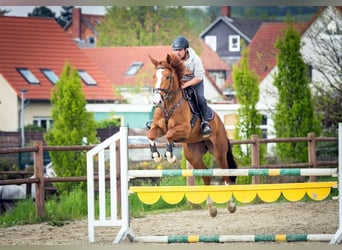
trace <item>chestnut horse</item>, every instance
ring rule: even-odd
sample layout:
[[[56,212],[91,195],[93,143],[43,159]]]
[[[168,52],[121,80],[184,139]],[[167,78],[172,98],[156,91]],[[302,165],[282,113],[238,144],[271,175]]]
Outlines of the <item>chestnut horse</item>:
[[[150,59],[155,67],[155,72],[153,76],[153,82],[154,86],[153,93],[153,104],[156,108],[154,112],[153,121],[146,135],[150,142],[152,157],[156,162],[160,162],[162,157],[158,151],[155,140],[165,135],[167,144],[165,156],[169,162],[173,162],[177,159],[173,153],[173,146],[175,142],[181,142],[183,146],[184,155],[187,161],[196,169],[205,169],[206,167],[202,159],[203,155],[208,151],[213,155],[221,169],[237,168],[232,152],[231,146],[226,133],[224,125],[217,114],[213,111],[213,117],[209,122],[213,131],[209,136],[203,137],[200,130],[200,118],[195,123],[193,120],[193,113],[184,91],[181,87],[185,67],[182,61],[176,55],[171,53],[166,55],[166,60],[157,61],[150,56]],[[208,197],[207,202],[210,215],[214,218],[217,213],[217,209],[213,207],[213,201]],[[222,178],[225,184],[235,183],[235,176],[224,176]],[[227,208],[231,213],[235,212],[236,207],[231,198],[227,204]],[[210,185],[210,176],[202,176],[205,185]]]

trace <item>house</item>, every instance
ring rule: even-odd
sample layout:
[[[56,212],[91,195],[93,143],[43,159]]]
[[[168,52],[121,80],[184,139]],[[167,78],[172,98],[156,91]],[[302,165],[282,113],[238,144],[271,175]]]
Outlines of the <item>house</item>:
[[[200,38],[214,50],[230,67],[237,62],[241,55],[241,42],[243,41],[246,46],[250,43],[261,24],[267,20],[256,19],[242,18],[233,18],[231,15],[231,6],[221,6],[221,15],[212,23],[200,34]]]
[[[103,15],[83,14],[81,8],[75,7],[72,10],[72,18],[70,22],[66,24],[64,28],[65,32],[77,43],[79,47],[96,47],[96,43],[98,35],[97,29],[97,25],[101,22],[104,17]]]
[[[258,30],[248,47],[250,49],[249,60],[249,69],[255,71],[259,77],[259,87],[260,93],[257,108],[263,116],[263,123],[261,127],[263,131],[264,137],[272,138],[275,137],[273,118],[273,114],[278,98],[277,88],[273,84],[274,76],[277,72],[277,63],[276,58],[278,50],[275,46],[276,39],[281,37],[283,29],[286,27],[286,23],[263,23]],[[313,60],[317,59],[322,51],[313,50],[312,42],[318,42],[322,44],[322,37],[328,41],[332,41],[336,42],[335,46],[327,46],[337,51],[342,51],[341,36],[342,25],[341,12],[341,7],[323,7],[318,12],[309,22],[296,23],[295,28],[301,35],[301,43],[302,41],[301,53],[305,62],[310,66]],[[318,71],[311,67],[311,82],[321,82],[327,87],[327,83],[323,78]],[[236,115],[231,113],[223,116],[225,116],[227,121],[226,126],[234,129],[236,122]],[[335,74],[329,74],[329,71],[326,71],[329,79],[334,79]],[[233,83],[231,76],[227,80],[228,85]],[[314,32],[314,37],[319,40],[312,40],[312,32]],[[328,16],[328,22],[325,20]],[[329,26],[333,31],[329,30]],[[335,82],[336,85],[340,84]]]
[[[275,46],[276,40],[281,37],[287,24],[283,22],[268,23],[263,23],[258,30],[247,48],[250,50],[249,57],[249,69],[257,74],[259,82],[259,101],[256,107],[262,116],[262,123],[261,127],[264,138],[272,138],[275,136],[274,129],[274,125],[272,116],[277,100],[277,89],[273,84],[274,75],[277,71],[277,66],[276,68],[277,61],[276,57],[278,53],[278,50]],[[236,113],[230,113],[227,118],[226,126],[234,129],[237,122],[237,118]],[[308,23],[296,23],[295,28],[302,33],[306,27]],[[227,84],[231,86],[233,82],[231,74],[228,79]],[[236,110],[239,108],[235,106]]]
[[[51,127],[51,106],[50,102],[51,92],[61,73],[66,63],[69,62],[73,68],[77,69],[82,81],[82,86],[87,103],[121,103],[122,97],[115,92],[113,85],[109,78],[89,59],[57,23],[54,19],[50,18],[29,17],[20,17],[0,16],[0,53],[1,57],[0,64],[0,131],[17,131],[22,125],[35,124],[42,127],[47,128]],[[21,124],[21,117],[24,122]]]
[[[152,85],[153,65],[150,60],[149,55],[158,60],[166,58],[167,53],[171,52],[171,46],[141,46],[137,47],[116,47],[86,48],[82,49],[85,53],[110,79],[116,87],[116,90],[126,99],[127,105],[107,104],[98,105],[90,104],[87,105],[88,110],[92,111],[98,119],[107,117],[111,114],[125,120],[125,124],[131,128],[144,128],[146,121],[152,120],[152,106],[151,99],[153,86]],[[218,55],[213,51],[202,41],[202,45],[200,55],[206,72],[204,82],[206,97],[209,102],[221,102],[224,98],[220,88],[225,83],[229,69],[228,65],[218,57]]]

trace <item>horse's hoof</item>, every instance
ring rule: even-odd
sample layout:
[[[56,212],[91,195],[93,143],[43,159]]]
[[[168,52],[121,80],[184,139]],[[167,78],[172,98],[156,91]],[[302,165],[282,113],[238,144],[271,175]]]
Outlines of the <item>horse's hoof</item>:
[[[154,158],[154,160],[156,163],[160,163],[162,160],[162,158],[161,157],[158,157]]]
[[[217,209],[215,208],[210,208],[209,211],[210,216],[212,217],[216,217],[217,215]]]
[[[167,157],[168,162],[170,163],[174,163],[176,160],[177,159],[175,155],[171,156],[173,157]]]
[[[228,204],[227,208],[230,213],[234,213],[236,210],[236,204],[234,203],[230,203],[232,204]]]
[[[156,163],[160,163],[162,160],[162,158],[158,152],[155,153],[154,154],[153,152],[152,157]]]

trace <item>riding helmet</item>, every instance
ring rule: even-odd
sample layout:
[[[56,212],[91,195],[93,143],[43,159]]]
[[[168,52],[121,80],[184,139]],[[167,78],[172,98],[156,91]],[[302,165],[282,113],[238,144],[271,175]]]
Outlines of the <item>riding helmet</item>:
[[[189,42],[187,38],[183,36],[179,36],[173,41],[172,46],[172,48],[175,49],[180,49],[189,48]]]

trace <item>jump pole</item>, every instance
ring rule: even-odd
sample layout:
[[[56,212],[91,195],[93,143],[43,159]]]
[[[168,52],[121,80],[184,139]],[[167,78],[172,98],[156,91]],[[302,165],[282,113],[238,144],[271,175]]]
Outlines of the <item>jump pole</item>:
[[[258,234],[256,235],[200,235],[182,235],[160,236],[136,236],[135,239],[136,242],[154,243],[197,243],[201,242],[212,243],[221,243],[244,242],[282,242],[315,241],[330,241],[334,234],[274,234]]]
[[[187,170],[179,169],[153,170],[128,170],[128,178],[130,179],[135,178],[154,177],[185,176],[183,177],[196,176],[332,176],[337,177],[337,168],[310,168],[306,169],[294,168],[286,168],[282,169],[185,169]]]

